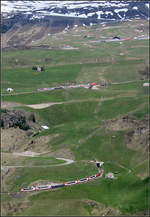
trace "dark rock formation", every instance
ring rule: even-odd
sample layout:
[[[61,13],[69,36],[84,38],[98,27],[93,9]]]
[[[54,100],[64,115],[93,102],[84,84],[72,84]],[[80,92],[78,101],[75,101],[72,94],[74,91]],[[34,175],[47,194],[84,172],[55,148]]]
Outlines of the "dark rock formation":
[[[27,123],[25,115],[26,114],[22,111],[5,111],[7,112],[2,112],[1,115],[1,127],[5,129],[7,129],[11,127],[19,127],[20,129],[27,130],[30,128],[28,124]]]
[[[28,119],[30,120],[28,121],[36,122],[35,116],[34,113],[31,113]]]

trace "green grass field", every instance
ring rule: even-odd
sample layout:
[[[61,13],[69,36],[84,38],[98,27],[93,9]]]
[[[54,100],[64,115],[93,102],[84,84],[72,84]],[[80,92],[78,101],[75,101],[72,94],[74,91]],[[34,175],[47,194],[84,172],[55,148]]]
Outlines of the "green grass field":
[[[85,83],[89,81],[92,82],[101,82],[102,77],[111,82],[117,82],[135,80],[140,78],[138,71],[142,69],[148,62],[148,40],[135,41],[126,41],[121,45],[117,42],[104,43],[98,44],[98,42],[94,48],[82,47],[78,50],[54,50],[38,49],[38,53],[36,49],[31,50],[13,51],[7,51],[3,52],[2,59],[2,93],[5,93],[6,88],[10,86],[15,89],[15,92],[28,91],[34,89],[51,86],[60,85],[65,82],[81,82]],[[47,70],[44,72],[34,72],[31,67],[35,65],[44,65]],[[49,63],[44,60],[48,58],[52,60]],[[124,53],[124,56],[120,56],[120,53]]]

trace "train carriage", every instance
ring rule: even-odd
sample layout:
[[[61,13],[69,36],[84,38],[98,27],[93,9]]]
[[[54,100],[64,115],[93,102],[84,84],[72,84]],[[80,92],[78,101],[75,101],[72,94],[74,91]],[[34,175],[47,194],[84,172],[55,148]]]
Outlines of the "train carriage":
[[[50,190],[52,188],[51,185],[47,185],[43,186],[36,186],[35,189],[36,191],[45,190]]]
[[[64,185],[67,186],[77,184],[77,181],[72,181],[68,182],[65,182]]]
[[[33,186],[29,188],[23,188],[22,187],[21,192],[30,192],[35,191],[35,187]]]
[[[78,184],[81,183],[88,181],[88,178],[84,178],[77,181]]]

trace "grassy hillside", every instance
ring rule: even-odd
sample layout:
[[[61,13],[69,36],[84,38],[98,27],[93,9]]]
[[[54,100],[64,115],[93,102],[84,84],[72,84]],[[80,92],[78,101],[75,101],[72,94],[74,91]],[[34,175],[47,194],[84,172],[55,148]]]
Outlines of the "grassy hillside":
[[[11,136],[6,134],[12,129],[3,129],[2,136],[3,140],[2,165],[24,165],[24,168],[14,168],[2,171],[2,191],[19,192],[21,188],[44,182],[61,183],[74,180],[92,175],[97,172],[96,166],[89,162],[95,159],[104,162],[104,174],[102,178],[87,183],[46,192],[7,194],[2,194],[2,214],[6,216],[50,216],[55,215],[60,216],[64,215],[71,216],[75,215],[79,216],[142,215],[148,211],[149,207],[148,200],[149,196],[148,187],[149,181],[148,158],[148,132],[147,119],[149,111],[149,87],[143,87],[143,83],[148,82],[146,77],[142,77],[139,71],[145,69],[149,60],[148,48],[149,40],[135,40],[133,37],[144,34],[148,34],[147,22],[143,20],[137,20],[113,25],[103,26],[81,27],[77,30],[71,29],[66,32],[53,35],[40,42],[35,42],[35,45],[44,44],[54,48],[50,49],[41,48],[3,51],[2,58],[2,102],[11,109],[24,110],[27,114],[31,112],[35,113],[36,125],[31,127],[35,134],[28,136],[26,130],[21,134],[19,130],[11,131]],[[44,92],[35,92],[39,88],[67,85],[73,82],[80,83],[95,82],[99,84],[108,83],[107,88],[100,86],[98,90],[81,88],[63,89]],[[14,156],[12,152],[23,152],[27,150],[42,154],[37,157]],[[97,41],[114,37],[119,34],[122,38],[131,37],[130,41],[100,42]],[[55,104],[46,108],[36,109],[28,107],[28,105],[45,103],[60,102],[62,104]],[[61,166],[64,161],[55,159],[59,157],[75,160],[73,164]],[[44,66],[46,70],[42,72],[34,72],[31,67],[35,65]],[[116,179],[106,179],[105,175],[110,172],[114,173]],[[41,124],[49,126],[48,130],[37,132]],[[5,91],[9,87],[14,88],[14,94],[10,94]],[[146,130],[137,135],[134,130],[140,128]],[[142,24],[145,28],[142,33],[137,30]],[[72,50],[62,49],[67,45],[73,46]],[[10,144],[18,149],[8,151]],[[41,166],[51,165],[51,167],[39,167]],[[127,121],[123,119],[129,117]],[[40,166],[36,168],[31,166]]]

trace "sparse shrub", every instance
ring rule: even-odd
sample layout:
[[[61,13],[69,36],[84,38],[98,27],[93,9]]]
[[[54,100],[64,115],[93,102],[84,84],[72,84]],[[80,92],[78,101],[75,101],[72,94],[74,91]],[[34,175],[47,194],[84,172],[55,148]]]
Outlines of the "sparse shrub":
[[[26,131],[30,129],[30,126],[28,124],[19,122],[16,124],[15,125],[17,126],[21,129]]]
[[[2,114],[3,113],[7,113],[7,110],[5,109],[1,109]]]
[[[139,71],[139,75],[140,74],[145,77],[148,78],[149,76],[149,66],[146,66],[145,68]]]
[[[33,65],[32,70],[37,71],[37,67],[35,65],[34,67]]]
[[[1,118],[0,123],[1,121],[1,127],[4,127],[4,122]]]
[[[42,65],[41,70],[41,71],[45,71],[45,69]]]
[[[34,113],[31,113],[28,119],[30,120],[28,121],[36,122],[35,116]]]

